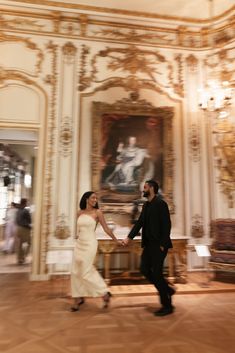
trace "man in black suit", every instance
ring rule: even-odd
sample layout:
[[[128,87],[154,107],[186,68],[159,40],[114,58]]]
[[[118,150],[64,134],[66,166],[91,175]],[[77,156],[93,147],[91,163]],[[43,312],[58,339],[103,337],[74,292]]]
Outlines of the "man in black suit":
[[[141,257],[141,263],[140,270],[143,275],[155,286],[159,293],[160,301],[162,305],[161,309],[153,313],[157,316],[164,316],[173,313],[174,308],[172,305],[172,296],[175,292],[174,288],[170,287],[163,275],[163,264],[169,248],[172,248],[172,243],[170,237],[171,223],[169,211],[167,204],[158,193],[159,185],[153,180],[147,180],[144,185],[143,196],[147,198],[147,202],[144,203],[141,213],[138,219],[128,235],[123,241],[123,245],[127,245],[139,232],[142,227],[142,240],[141,245],[143,249]]]

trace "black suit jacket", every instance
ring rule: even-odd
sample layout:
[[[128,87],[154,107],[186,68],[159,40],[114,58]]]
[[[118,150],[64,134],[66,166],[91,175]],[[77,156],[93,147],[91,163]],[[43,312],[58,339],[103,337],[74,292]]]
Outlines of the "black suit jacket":
[[[172,248],[172,243],[170,238],[171,224],[170,215],[167,203],[163,199],[157,196],[150,202],[146,202],[143,206],[140,216],[131,230],[128,236],[132,240],[139,232],[142,227],[142,239],[141,246],[144,247],[148,244],[154,244],[158,246],[162,246],[165,248]],[[148,206],[148,214],[146,210]]]

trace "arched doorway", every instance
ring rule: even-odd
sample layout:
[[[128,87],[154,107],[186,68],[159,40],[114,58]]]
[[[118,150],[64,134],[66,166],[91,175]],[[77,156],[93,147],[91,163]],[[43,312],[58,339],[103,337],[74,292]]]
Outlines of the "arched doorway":
[[[31,272],[32,252],[29,253],[24,264],[20,265],[17,262],[15,243],[15,233],[14,218],[17,211],[17,207],[22,197],[28,199],[28,207],[33,221],[35,206],[35,185],[36,181],[35,174],[35,167],[37,163],[38,139],[38,133],[35,131],[29,131],[9,129],[1,129],[0,132],[0,251],[0,273],[6,273]]]

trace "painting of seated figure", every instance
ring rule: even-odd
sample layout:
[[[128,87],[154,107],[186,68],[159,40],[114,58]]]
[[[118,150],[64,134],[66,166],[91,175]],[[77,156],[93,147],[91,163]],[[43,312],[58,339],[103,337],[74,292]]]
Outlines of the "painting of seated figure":
[[[153,179],[157,180],[164,192],[170,194],[172,191],[170,186],[172,183],[172,168],[170,163],[173,159],[172,152],[172,120],[173,112],[171,108],[167,107],[163,108],[156,108],[142,100],[138,105],[138,101],[134,103],[134,111],[132,108],[132,101],[128,104],[126,99],[115,104],[108,104],[100,102],[93,102],[93,134],[92,139],[93,143],[92,150],[92,185],[95,190],[98,190],[100,200],[105,203],[124,203],[142,199],[142,193],[143,185],[146,180]]]

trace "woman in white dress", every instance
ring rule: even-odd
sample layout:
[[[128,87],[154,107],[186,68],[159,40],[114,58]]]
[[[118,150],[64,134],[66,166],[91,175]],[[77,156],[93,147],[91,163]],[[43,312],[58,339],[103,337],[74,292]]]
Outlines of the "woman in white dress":
[[[98,207],[97,196],[92,190],[84,193],[80,201],[80,211],[78,212],[77,225],[77,238],[74,250],[71,274],[71,292],[74,302],[73,306],[71,307],[71,311],[78,311],[80,305],[84,303],[84,297],[94,297],[103,296],[104,306],[107,309],[111,295],[105,282],[95,267],[94,263],[97,251],[98,243],[96,238],[95,231],[97,224],[100,223],[106,233],[115,241],[119,243],[112,231],[108,227],[102,212]]]

